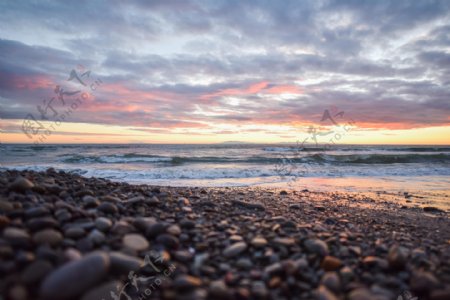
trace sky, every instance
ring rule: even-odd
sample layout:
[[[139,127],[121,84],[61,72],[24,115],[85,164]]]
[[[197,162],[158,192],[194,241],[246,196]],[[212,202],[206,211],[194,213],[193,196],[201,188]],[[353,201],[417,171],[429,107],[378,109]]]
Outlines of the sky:
[[[141,1],[14,1],[2,0],[0,4],[0,100],[1,143],[219,143],[229,141],[265,143],[308,141],[350,144],[450,144],[450,1],[354,0],[274,1],[195,1],[173,0]]]

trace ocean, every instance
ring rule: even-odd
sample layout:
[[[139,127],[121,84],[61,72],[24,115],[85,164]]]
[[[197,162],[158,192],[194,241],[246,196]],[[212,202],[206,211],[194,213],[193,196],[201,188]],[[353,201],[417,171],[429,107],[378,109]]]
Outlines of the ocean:
[[[374,191],[422,191],[448,192],[450,185],[450,146],[433,146],[339,145],[323,148],[312,145],[299,146],[294,144],[252,144],[224,143],[226,144],[190,145],[145,144],[113,145],[36,145],[13,144],[2,144],[0,169],[28,169],[41,171],[51,167],[56,169],[80,174],[86,177],[101,177],[116,181],[174,186],[195,186],[212,187],[235,186],[263,186],[315,188],[321,190]]]

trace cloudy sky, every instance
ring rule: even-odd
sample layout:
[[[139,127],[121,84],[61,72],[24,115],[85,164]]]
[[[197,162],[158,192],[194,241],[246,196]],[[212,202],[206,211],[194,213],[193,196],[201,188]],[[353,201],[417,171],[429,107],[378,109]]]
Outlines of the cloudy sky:
[[[450,144],[450,1],[416,0],[268,1],[184,1],[180,0],[136,1],[4,1],[0,2],[0,112],[2,125],[1,142],[104,142],[195,143],[233,141],[264,142],[293,142],[311,134],[313,129],[320,133],[341,132],[340,143],[369,143]],[[351,130],[343,132],[344,125],[350,123]],[[331,118],[322,118],[327,109]]]

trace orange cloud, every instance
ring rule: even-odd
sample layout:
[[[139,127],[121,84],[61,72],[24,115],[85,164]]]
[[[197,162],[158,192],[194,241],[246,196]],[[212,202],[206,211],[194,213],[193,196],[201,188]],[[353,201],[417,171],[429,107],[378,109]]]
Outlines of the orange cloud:
[[[264,92],[271,94],[302,94],[303,92],[304,91],[297,86],[289,85],[278,85],[280,86],[275,86],[268,89]]]
[[[225,96],[244,95],[248,95],[260,93],[273,94],[302,94],[304,91],[297,86],[293,85],[281,85],[269,87],[269,83],[266,81],[256,83],[252,84],[245,88],[241,89],[225,89],[212,93],[201,96],[200,99],[204,100],[208,100],[214,98]]]
[[[199,98],[203,100],[208,100],[214,98],[223,96],[244,95],[255,94],[266,88],[268,84],[268,82],[264,81],[257,83],[251,85],[246,88],[242,89],[226,89],[213,93],[204,95]]]

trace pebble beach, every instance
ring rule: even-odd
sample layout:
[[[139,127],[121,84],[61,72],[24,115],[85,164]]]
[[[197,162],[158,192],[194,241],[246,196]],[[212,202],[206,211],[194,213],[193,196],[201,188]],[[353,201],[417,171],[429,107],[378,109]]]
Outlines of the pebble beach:
[[[44,172],[24,171],[4,171],[0,173],[0,299],[59,299],[107,300],[156,299],[293,299],[406,300],[417,299],[450,300],[450,222],[447,212],[433,207],[422,208],[405,206],[400,203],[371,198],[365,195],[255,187],[209,188],[148,186],[114,182],[99,178],[89,178],[50,169]]]

